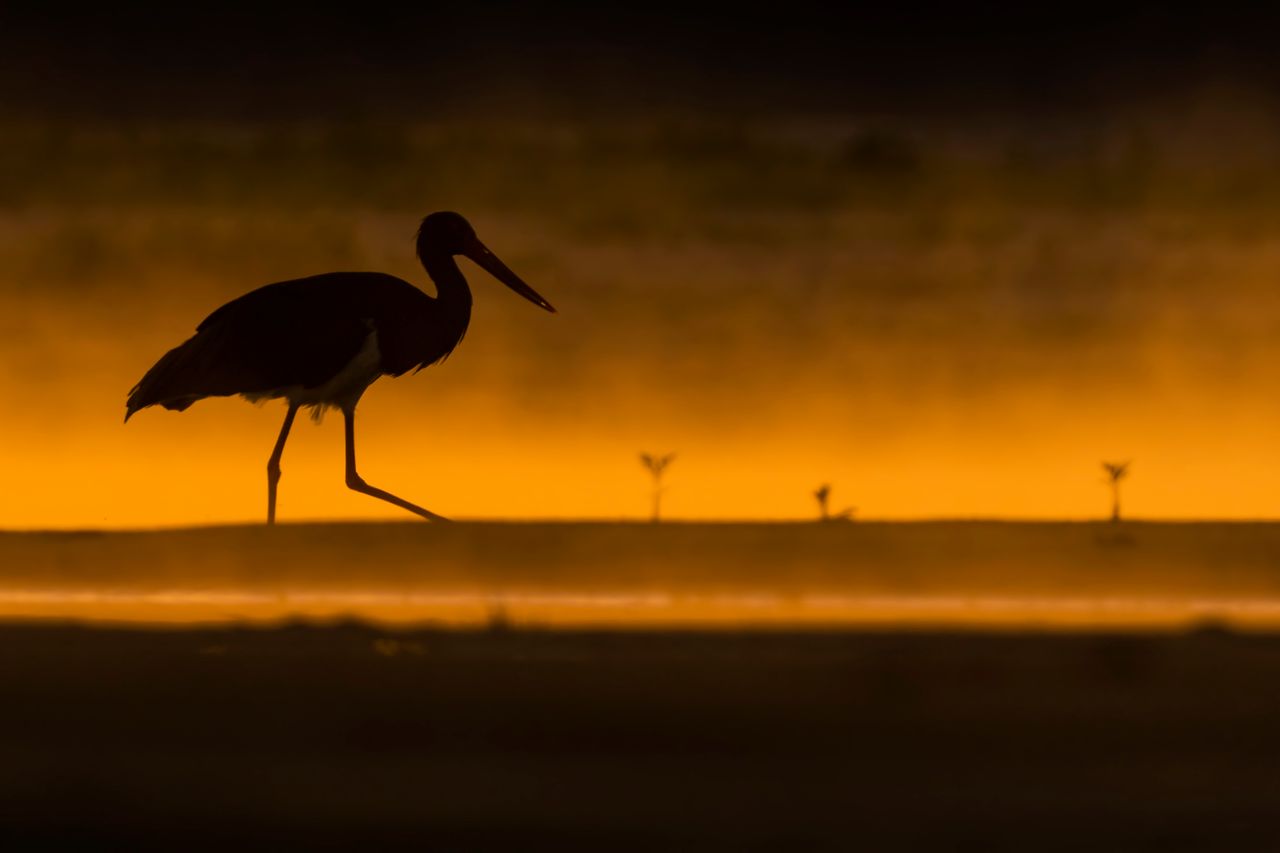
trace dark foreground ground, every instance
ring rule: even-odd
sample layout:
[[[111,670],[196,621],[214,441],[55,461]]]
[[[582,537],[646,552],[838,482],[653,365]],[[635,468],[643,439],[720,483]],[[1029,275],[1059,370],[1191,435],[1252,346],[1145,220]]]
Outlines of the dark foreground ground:
[[[0,810],[6,850],[56,840],[129,849],[150,841],[174,849],[222,847],[253,836],[256,847],[478,849],[566,846],[592,849],[1275,850],[1280,837],[1280,638],[1207,629],[1183,635],[772,633],[584,633],[512,631],[389,633],[353,623],[325,627],[161,631],[13,625],[0,629]]]

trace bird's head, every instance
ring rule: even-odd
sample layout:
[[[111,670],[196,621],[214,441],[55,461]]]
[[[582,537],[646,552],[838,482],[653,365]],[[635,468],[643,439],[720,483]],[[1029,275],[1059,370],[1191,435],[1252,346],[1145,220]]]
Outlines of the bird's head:
[[[463,256],[468,258],[520,295],[547,311],[555,313],[555,308],[511,270],[491,251],[480,241],[470,223],[460,214],[450,211],[431,213],[423,220],[418,232],[416,246],[419,257],[425,262],[433,255]]]

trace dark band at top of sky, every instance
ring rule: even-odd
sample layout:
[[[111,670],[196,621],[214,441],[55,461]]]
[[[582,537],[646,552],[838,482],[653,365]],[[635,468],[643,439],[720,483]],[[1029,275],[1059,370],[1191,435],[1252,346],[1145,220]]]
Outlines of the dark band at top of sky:
[[[142,115],[379,113],[426,115],[441,111],[477,112],[493,107],[631,113],[683,108],[726,111],[937,110],[993,109],[1049,111],[1162,94],[1208,79],[1243,80],[1265,91],[1280,91],[1280,61],[1271,44],[1280,9],[1090,8],[1087,4],[1023,7],[876,7],[809,4],[739,8],[641,5],[481,2],[362,8],[358,14],[285,4],[252,11],[206,5],[146,3],[67,15],[36,7],[0,12],[0,97],[14,112]]]

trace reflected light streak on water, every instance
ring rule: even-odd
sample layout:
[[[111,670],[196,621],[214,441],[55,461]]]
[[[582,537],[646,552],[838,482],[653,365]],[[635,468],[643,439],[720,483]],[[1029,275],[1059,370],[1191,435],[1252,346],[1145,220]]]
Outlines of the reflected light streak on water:
[[[1280,627],[1280,598],[1023,597],[778,595],[763,593],[712,594],[507,592],[500,594],[463,590],[424,593],[389,590],[333,591],[152,590],[84,589],[79,590],[23,589],[0,591],[0,619],[58,619],[165,624],[184,623],[268,622],[291,619],[355,618],[393,624],[432,623],[463,627],[487,624],[546,627],[785,627],[789,626],[880,627],[1061,628],[1175,628],[1207,622],[1223,622],[1239,627],[1268,628]]]

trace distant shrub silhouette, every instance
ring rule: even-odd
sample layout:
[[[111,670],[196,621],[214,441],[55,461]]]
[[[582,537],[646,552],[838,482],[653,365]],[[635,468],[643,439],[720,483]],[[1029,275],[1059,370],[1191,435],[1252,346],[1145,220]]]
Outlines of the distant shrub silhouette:
[[[849,521],[856,509],[855,507],[847,507],[832,515],[829,510],[829,500],[831,492],[831,484],[823,484],[813,493],[819,504],[820,516],[819,520],[824,522],[836,520]]]
[[[664,490],[662,479],[667,466],[674,460],[676,453],[670,453],[660,457],[645,453],[641,453],[639,458],[645,467],[650,473],[654,481],[652,500],[652,521],[656,523],[660,518],[660,506],[661,496]]]
[[[1120,497],[1120,482],[1128,475],[1129,461],[1121,463],[1102,462],[1102,466],[1107,475],[1112,494],[1113,502],[1111,521],[1116,524],[1121,520]]]

